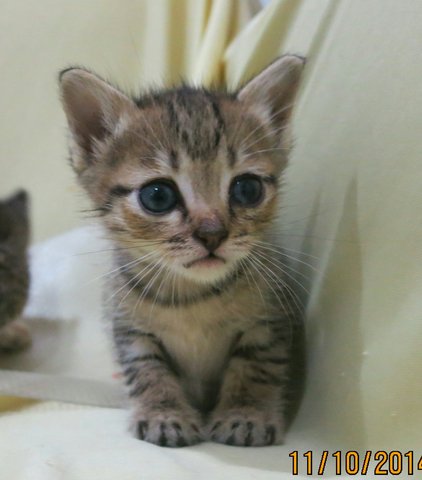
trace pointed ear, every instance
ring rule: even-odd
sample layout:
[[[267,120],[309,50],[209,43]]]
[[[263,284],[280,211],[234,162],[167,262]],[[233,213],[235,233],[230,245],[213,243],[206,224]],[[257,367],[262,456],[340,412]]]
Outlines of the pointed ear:
[[[26,210],[28,206],[29,202],[29,196],[27,192],[25,190],[21,189],[21,190],[17,191],[13,196],[9,197],[8,202],[9,205],[23,210]]]
[[[253,109],[262,117],[264,121],[273,123],[279,131],[283,131],[284,127],[287,127],[290,119],[296,95],[300,82],[301,75],[305,64],[305,58],[293,55],[285,55],[276,60],[251,80],[242,88],[238,94],[238,98],[249,105]]]
[[[74,152],[74,167],[78,172],[84,169],[92,160],[92,155],[95,151],[95,146],[114,131],[120,118],[125,112],[129,113],[136,110],[136,106],[128,97],[106,82],[90,72],[77,68],[73,68],[62,71],[59,78],[62,102],[67,119],[73,142]]]

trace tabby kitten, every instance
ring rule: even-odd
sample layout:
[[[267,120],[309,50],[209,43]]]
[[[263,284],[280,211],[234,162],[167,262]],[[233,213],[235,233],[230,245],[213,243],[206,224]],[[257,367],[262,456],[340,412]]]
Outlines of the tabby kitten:
[[[273,233],[278,208],[280,177],[287,163],[289,121],[304,62],[299,56],[282,56],[238,91],[231,93],[184,86],[130,98],[92,73],[78,68],[63,71],[60,77],[61,95],[70,130],[71,162],[79,180],[99,212],[114,242],[114,267],[108,287],[108,314],[111,318],[117,355],[133,406],[132,429],[138,438],[164,446],[185,446],[205,440],[237,445],[268,445],[282,442],[285,428],[286,382],[289,366],[289,330],[291,310],[277,270],[271,272],[270,266],[277,256],[277,250],[266,246]]]
[[[29,283],[29,271],[27,259],[27,249],[29,241],[30,229],[28,215],[28,196],[23,190],[8,199],[0,202],[0,352],[10,352],[27,347],[30,343],[30,336],[26,327],[17,320],[21,314],[27,300]]]

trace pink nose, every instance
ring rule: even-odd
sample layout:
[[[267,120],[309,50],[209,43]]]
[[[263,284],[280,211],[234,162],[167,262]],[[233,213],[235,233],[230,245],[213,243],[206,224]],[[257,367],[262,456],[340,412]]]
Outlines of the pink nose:
[[[211,252],[215,251],[228,236],[228,232],[224,225],[222,224],[220,220],[214,219],[204,219],[200,224],[197,229],[193,233],[193,237],[203,245]]]

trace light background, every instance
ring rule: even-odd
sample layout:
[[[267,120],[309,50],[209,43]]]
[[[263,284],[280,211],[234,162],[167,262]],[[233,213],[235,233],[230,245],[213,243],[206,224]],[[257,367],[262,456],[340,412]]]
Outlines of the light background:
[[[419,452],[422,444],[422,270],[421,266],[422,224],[422,82],[422,1],[410,0],[275,0],[254,17],[258,3],[243,1],[131,1],[93,0],[22,2],[1,0],[0,84],[0,195],[24,185],[33,193],[35,238],[42,239],[80,224],[73,176],[65,161],[64,120],[57,99],[56,71],[71,63],[85,64],[129,89],[161,79],[174,80],[182,71],[196,81],[210,82],[225,79],[234,86],[263,67],[277,55],[284,52],[304,53],[309,57],[295,119],[296,146],[286,178],[286,195],[281,242],[299,253],[295,265],[307,279],[303,287],[309,290],[308,333],[309,375],[304,403],[286,446],[261,453],[245,453],[240,467],[230,470],[230,478],[253,478],[257,470],[266,479],[283,472],[288,479],[288,464],[276,467],[291,447],[338,449],[410,449]],[[43,251],[53,249],[55,265],[40,270],[40,276],[51,274],[45,294],[58,309],[65,290],[80,295],[65,300],[72,307],[90,294],[76,285],[71,266],[60,270],[57,251],[64,245],[62,236],[53,244],[45,244]],[[212,465],[218,471],[239,461],[243,454],[212,450],[160,454],[164,465],[198,465]],[[118,445],[122,447],[118,459],[126,458],[126,447],[133,457],[124,467],[135,471],[139,444],[128,444],[123,432],[118,433],[114,414],[96,411],[90,425],[104,432],[109,418]],[[17,449],[3,432],[16,432],[11,414],[0,427],[0,449]],[[70,424],[67,414],[48,407],[44,417],[64,426]],[[37,433],[40,444],[55,450],[55,432]],[[65,369],[75,362],[62,358],[63,371],[83,375],[83,371]],[[35,429],[38,414],[25,411]],[[16,414],[22,433],[27,422]],[[32,447],[28,436],[21,448]],[[73,432],[77,438],[83,429],[83,425]],[[79,320],[92,317],[85,311]],[[76,355],[77,345],[68,354]]]

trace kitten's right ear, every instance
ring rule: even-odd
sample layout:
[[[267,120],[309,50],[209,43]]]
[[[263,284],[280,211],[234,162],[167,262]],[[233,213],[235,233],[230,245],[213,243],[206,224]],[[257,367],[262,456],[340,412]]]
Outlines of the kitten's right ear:
[[[92,73],[79,68],[73,68],[62,71],[59,77],[62,102],[72,137],[74,150],[72,162],[75,169],[80,174],[93,160],[93,155],[97,144],[113,133],[119,120],[125,112],[129,113],[136,110],[136,106],[128,97],[112,86]]]
[[[238,98],[253,108],[258,112],[262,112],[279,130],[282,134],[285,127],[289,125],[290,119],[305,63],[305,58],[295,55],[283,55],[277,59],[251,80],[239,91]]]

